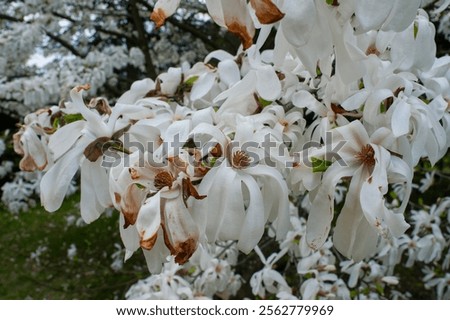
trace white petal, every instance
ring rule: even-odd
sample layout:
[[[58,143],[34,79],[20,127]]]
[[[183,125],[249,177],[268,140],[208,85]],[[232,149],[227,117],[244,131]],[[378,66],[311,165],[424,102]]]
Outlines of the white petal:
[[[403,100],[397,100],[399,101],[390,107],[393,109],[391,120],[391,125],[392,131],[395,137],[397,137],[408,134],[410,131],[410,123],[411,109],[410,105]]]
[[[210,91],[213,86],[215,82],[216,75],[212,73],[208,72],[207,72],[203,74],[195,81],[191,91],[190,98],[193,102],[203,97]]]
[[[56,161],[72,147],[82,134],[82,130],[87,123],[84,121],[76,121],[65,125],[57,130],[55,133],[50,136],[49,143],[49,148],[52,153],[53,151],[53,159]]]
[[[121,238],[126,250],[125,258],[124,259],[125,261],[129,259],[136,250],[140,247],[139,242],[139,236],[135,226],[128,226],[125,230],[122,226],[126,223],[125,222],[123,215],[120,215],[120,219],[119,223],[120,233]]]
[[[393,6],[391,11],[384,24],[382,28],[383,31],[387,31],[391,30],[396,32],[400,32],[406,29],[413,22],[421,3],[421,0],[397,0],[393,2],[389,0]],[[382,2],[380,1],[376,1],[377,3]]]
[[[53,165],[45,174],[42,179],[40,184],[41,196],[41,202],[47,211],[52,212],[57,210],[61,205],[72,179],[78,170],[79,166],[79,161],[87,143],[83,146],[82,144],[70,150]]]
[[[151,79],[147,78],[142,80],[136,81],[131,85],[130,90],[127,91],[123,94],[119,98],[116,103],[117,104],[133,104],[139,99],[143,98],[150,90],[154,89],[155,85],[154,81]]]
[[[264,209],[262,196],[258,185],[252,177],[245,175],[241,175],[242,182],[246,185],[250,195],[250,200],[246,212],[246,216],[241,231],[237,245],[240,250],[246,254],[248,254],[257,244],[261,238],[264,232],[265,221],[264,216]]]
[[[256,89],[261,98],[268,101],[274,101],[280,96],[281,92],[281,84],[272,66],[265,66],[259,68],[256,73],[257,77],[256,82]]]
[[[136,221],[136,229],[142,240],[148,240],[156,235],[160,227],[161,222],[160,203],[160,193],[159,193],[146,200],[146,201],[142,206],[139,212],[138,217]]]
[[[175,12],[179,5],[180,1],[181,0],[158,0],[151,15],[151,19],[156,23],[157,27],[159,27],[163,25],[165,20]]]
[[[314,27],[316,23],[316,6],[313,0],[296,1],[294,0],[288,0],[284,2],[284,4],[281,11],[285,13],[285,17],[281,20],[281,24],[283,31],[283,33],[286,38],[292,45],[297,47],[305,45],[308,41],[311,35],[311,31]]]
[[[393,5],[395,1],[389,0],[380,0],[376,1],[368,0],[357,0],[356,3],[355,17],[356,16],[361,28],[361,31],[366,31],[375,29],[379,28],[388,16],[392,9]]]
[[[345,100],[341,105],[345,110],[350,111],[356,110],[361,108],[364,104],[370,93],[370,91],[364,89],[359,91],[350,97]]]
[[[313,201],[311,210],[308,217],[306,229],[306,238],[309,246],[316,250],[320,249],[325,242],[331,229],[331,225],[334,215],[334,198],[335,188],[341,177],[352,176],[355,169],[351,167],[341,167],[339,163],[335,162],[332,166],[328,168],[323,177],[322,183]]]
[[[93,163],[85,158],[82,162],[81,167],[81,181],[80,186],[81,190],[80,207],[81,216],[86,223],[90,223],[96,220],[104,210],[97,199],[96,192],[95,190],[98,182],[94,180],[94,176],[96,175],[95,171],[101,169]],[[98,185],[102,188],[105,188],[105,193],[107,190],[107,186]]]
[[[240,71],[239,68],[234,60],[228,59],[223,61],[219,62],[218,66],[218,70],[221,82],[225,83],[226,84],[228,88],[232,86],[236,83],[241,79]]]

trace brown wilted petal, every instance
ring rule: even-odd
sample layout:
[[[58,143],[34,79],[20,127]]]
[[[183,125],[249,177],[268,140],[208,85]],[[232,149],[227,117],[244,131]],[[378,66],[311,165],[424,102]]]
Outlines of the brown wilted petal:
[[[143,201],[145,197],[146,191],[138,188],[135,184],[131,184],[127,189],[123,197],[121,197],[120,208],[125,220],[124,227],[125,229],[130,225],[134,225],[136,223],[137,217]],[[116,200],[120,198],[120,195],[115,195]]]
[[[98,138],[92,142],[85,148],[84,153],[85,156],[88,160],[92,162],[96,162],[98,158],[102,156],[104,151],[105,145],[111,139],[108,137],[101,137],[99,138]]]
[[[179,243],[174,246],[175,252],[172,254],[175,255],[175,262],[181,265],[187,262],[197,248],[197,239],[194,239],[190,238],[185,241],[186,242]]]
[[[80,85],[75,87],[75,91],[78,92],[80,92],[82,90],[86,90],[86,91],[90,89],[91,88],[90,84],[86,84],[84,85]]]
[[[274,23],[282,19],[285,14],[281,12],[277,6],[270,0],[251,0],[250,3],[254,10],[259,21],[263,24],[269,24]]]
[[[159,8],[157,8],[151,13],[150,18],[156,25],[157,28],[161,27],[164,23],[167,17],[163,9]]]
[[[248,49],[253,43],[253,36],[249,34],[249,32],[245,25],[240,24],[238,21],[234,21],[230,23],[227,23],[227,26],[228,30],[236,35],[240,38],[244,50]]]
[[[103,114],[110,115],[112,111],[112,110],[106,98],[100,97],[96,97],[98,98],[94,98],[90,101],[88,106],[91,108],[96,109],[99,113],[101,115],[105,115]]]
[[[156,233],[151,237],[147,239],[144,240],[143,237],[143,232],[141,235],[140,243],[140,247],[147,250],[151,250],[154,246],[156,242],[158,233]]]
[[[20,140],[24,131],[23,126],[20,130],[13,135],[13,147],[15,152],[19,155],[24,155],[24,151]]]
[[[200,195],[191,181],[190,178],[182,178],[182,183],[183,201],[187,209],[187,199],[191,196],[198,200],[204,199],[207,195]]]
[[[30,172],[34,171],[38,168],[33,158],[28,154],[22,158],[19,164],[19,166],[22,171],[26,171]]]
[[[218,143],[211,149],[210,153],[212,156],[218,158],[222,156],[223,154],[221,145]]]

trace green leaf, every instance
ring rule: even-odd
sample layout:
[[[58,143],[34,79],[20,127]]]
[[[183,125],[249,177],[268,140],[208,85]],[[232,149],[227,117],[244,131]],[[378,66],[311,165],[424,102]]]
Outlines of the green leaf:
[[[327,160],[317,159],[319,158],[312,157],[313,172],[315,173],[320,172],[324,172],[328,169],[327,168],[331,166],[332,162]]]
[[[264,99],[260,97],[259,97],[258,101],[260,106],[263,108],[264,108],[272,103],[272,101],[269,101]]]
[[[142,190],[145,189],[145,186],[141,184],[137,183],[135,183],[136,187]]]
[[[317,76],[321,76],[322,74],[321,70],[319,66],[316,67],[316,72]],[[328,0],[327,1],[328,3]]]
[[[376,290],[378,293],[379,294],[383,296],[384,294],[384,288],[382,284],[380,283],[376,283],[375,288],[376,286]]]
[[[326,2],[328,5],[332,5],[333,4],[333,0],[326,0]]]
[[[188,86],[193,86],[194,83],[198,80],[199,76],[191,76],[193,77],[190,77],[183,83]]]
[[[81,120],[84,120],[83,116],[79,113],[75,113],[77,114],[65,114],[63,117],[65,125],[66,124]]]
[[[413,25],[414,33],[414,39],[416,39],[419,29],[418,23],[416,22],[414,22],[414,27]]]

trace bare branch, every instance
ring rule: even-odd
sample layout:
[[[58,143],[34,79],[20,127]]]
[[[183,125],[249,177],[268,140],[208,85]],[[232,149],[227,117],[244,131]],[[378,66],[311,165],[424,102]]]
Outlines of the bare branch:
[[[42,29],[46,35],[50,37],[51,39],[60,44],[67,49],[72,53],[77,56],[83,58],[85,58],[87,54],[80,53],[78,50],[67,41],[63,39],[56,35],[55,35],[48,31],[44,28],[42,28]]]
[[[146,35],[143,21],[139,13],[139,10],[137,6],[137,0],[130,0],[130,6],[132,18],[136,29],[138,33],[138,40],[140,45],[142,46],[145,60],[145,64],[147,75],[151,78],[155,79],[157,75],[150,53],[150,49],[148,45],[148,40],[146,37]]]

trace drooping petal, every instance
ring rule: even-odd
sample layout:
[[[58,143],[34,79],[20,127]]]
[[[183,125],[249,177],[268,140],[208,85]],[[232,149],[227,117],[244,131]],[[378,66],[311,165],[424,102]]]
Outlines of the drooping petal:
[[[264,214],[264,203],[260,189],[253,177],[246,175],[240,175],[241,178],[249,193],[249,202],[237,245],[241,251],[247,254],[255,247],[261,238],[264,232],[265,221]]]
[[[165,233],[164,238],[165,242],[173,256],[175,256],[175,261],[180,264],[186,263],[195,251],[197,248],[199,236],[199,232],[197,227],[183,201],[180,196],[172,199],[166,199],[163,210],[165,219],[161,221],[161,225]],[[171,244],[167,243],[167,239]]]
[[[106,193],[105,197],[109,197],[107,183],[108,180],[105,172],[103,177],[96,170],[104,170],[99,166],[100,158],[96,162],[92,162],[86,159],[83,160],[81,166],[81,187],[80,210],[82,218],[86,223],[90,223],[96,220],[105,209],[99,201],[96,188],[103,188],[103,191],[98,190],[99,194]],[[95,179],[97,178],[101,179],[98,181]]]
[[[391,1],[392,5],[392,9],[389,14],[382,28],[383,31],[391,31],[400,32],[406,29],[413,22],[421,3],[421,0],[397,0],[395,1]]]
[[[305,45],[308,41],[311,35],[311,30],[315,27],[316,13],[316,6],[313,0],[295,1],[297,0],[288,0],[284,2],[282,9],[286,16],[282,19],[281,24],[284,36],[292,46],[299,47]]]
[[[361,31],[364,32],[371,30],[378,29],[384,22],[387,18],[393,7],[395,1],[389,0],[381,0],[377,1],[365,0],[356,1],[355,15],[360,26]]]
[[[19,167],[20,165],[21,170],[27,171],[42,170],[46,167],[47,163],[47,154],[43,144],[33,129],[27,128],[23,134],[22,133],[21,141],[23,145],[24,156],[20,162]]]
[[[79,168],[79,162],[85,147],[89,141],[84,140],[80,140],[75,148],[71,149],[50,168],[43,177],[40,184],[41,196],[41,202],[45,209],[50,212],[56,211],[60,207],[69,187],[72,179],[78,170]]]
[[[124,228],[123,226],[125,221],[124,222],[124,218],[121,214],[119,220],[120,235],[123,243],[125,247],[126,251],[124,259],[125,261],[129,259],[132,255],[139,247],[139,236],[137,230],[135,226],[132,226],[128,228]]]
[[[160,192],[147,200],[142,206],[139,212],[136,222],[136,228],[140,238],[140,242],[141,246],[147,250],[151,250],[153,247],[157,238],[157,234],[161,224],[161,215],[160,196]]]
[[[271,197],[277,205],[272,212],[269,212],[269,221],[275,221],[277,235],[277,239],[281,240],[285,236],[288,231],[290,224],[289,216],[288,199],[289,192],[285,181],[282,175],[274,168],[261,165],[250,167],[243,171],[256,177],[266,177],[267,179],[265,184],[270,185],[272,192]]]
[[[361,187],[365,180],[364,177],[368,174],[367,170],[364,166],[360,166],[354,174],[347,193],[344,205],[338,217],[334,230],[333,239],[333,243],[337,250],[346,257],[358,261],[368,255],[373,253],[377,245],[377,232],[366,228],[367,222],[360,204],[361,191]]]
[[[395,104],[391,106],[392,110],[393,110],[391,120],[391,124],[392,132],[396,138],[397,137],[408,134],[410,131],[410,123],[411,109],[410,105],[405,102],[402,98],[401,100],[397,100]]]
[[[335,188],[340,179],[347,176],[352,176],[355,168],[347,166],[342,168],[338,162],[334,162],[326,171],[323,177],[322,183],[317,192],[313,201],[311,210],[308,217],[306,229],[306,238],[309,246],[315,250],[320,249],[325,242],[331,229],[331,225],[334,215],[334,200]]]

